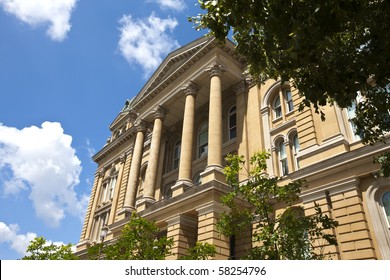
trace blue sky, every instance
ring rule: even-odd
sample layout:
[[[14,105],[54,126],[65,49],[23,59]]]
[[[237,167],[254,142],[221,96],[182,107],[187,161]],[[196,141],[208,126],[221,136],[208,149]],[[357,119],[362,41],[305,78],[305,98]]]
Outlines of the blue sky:
[[[85,211],[93,181],[96,165],[91,158],[104,144],[110,133],[108,127],[122,108],[126,100],[135,96],[168,53],[202,36],[205,32],[197,32],[187,18],[202,12],[195,0],[20,0],[0,0],[0,246],[0,259],[17,259],[22,257],[30,240],[37,236],[43,236],[51,242],[76,244],[79,239]]]

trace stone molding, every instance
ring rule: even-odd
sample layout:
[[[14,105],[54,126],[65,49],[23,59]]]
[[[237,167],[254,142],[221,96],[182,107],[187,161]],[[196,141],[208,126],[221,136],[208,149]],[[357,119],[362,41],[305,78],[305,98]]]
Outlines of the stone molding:
[[[317,188],[314,188],[311,190],[306,191],[301,193],[300,197],[302,201],[304,204],[308,203],[325,198],[326,196],[325,192],[328,191],[331,196],[353,190],[359,190],[358,186],[360,181],[358,178],[354,177],[350,177],[345,179],[327,184]]]
[[[385,219],[385,215],[382,204],[381,199],[383,193],[390,190],[390,178],[379,178],[372,182],[366,192],[368,212],[370,216],[373,225],[374,231],[378,244],[379,250],[381,254],[382,259],[390,259],[390,231],[388,223]]]

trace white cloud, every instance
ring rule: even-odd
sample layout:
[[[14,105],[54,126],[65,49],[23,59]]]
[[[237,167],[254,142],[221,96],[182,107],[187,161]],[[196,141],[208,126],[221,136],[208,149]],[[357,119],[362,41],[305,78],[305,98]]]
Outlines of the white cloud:
[[[0,221],[0,244],[4,243],[8,243],[11,249],[16,252],[22,257],[25,256],[27,248],[30,243],[30,241],[34,240],[38,234],[29,232],[25,234],[18,234],[19,230],[19,226],[16,224],[12,224],[8,225]],[[46,246],[53,244],[59,246],[66,245],[63,241],[58,241],[54,242],[50,240],[46,240]],[[72,246],[72,251],[75,252],[76,246]]]
[[[181,11],[185,9],[186,7],[184,0],[153,0],[163,8],[169,8],[174,10]]]
[[[71,147],[72,137],[65,134],[60,123],[44,122],[40,128],[34,126],[21,129],[0,125],[0,175],[7,172],[7,176],[0,176],[3,182],[0,182],[3,186],[3,195],[8,195],[15,194],[21,191],[29,191],[29,197],[31,200],[37,216],[45,221],[46,224],[55,227],[59,226],[61,221],[67,213],[80,217],[82,220],[88,202],[88,198],[85,194],[79,199],[75,191],[75,187],[79,182],[79,177],[81,170],[81,162],[75,154],[75,150]]]
[[[10,248],[15,251],[23,257],[29,244],[31,240],[33,240],[37,235],[34,233],[21,234],[17,234],[19,230],[19,229],[18,225],[14,224],[10,224],[9,226],[2,222],[0,222],[0,244],[4,243],[8,243],[10,244]]]
[[[178,42],[168,35],[178,24],[176,19],[168,18],[164,19],[157,17],[152,13],[146,20],[133,20],[131,15],[124,15],[119,21],[120,25],[120,39],[118,45],[119,51],[130,64],[134,62],[140,65],[145,70],[145,76],[148,76],[152,71],[156,69],[161,62],[163,57],[171,51],[179,47]]]
[[[20,20],[32,26],[48,25],[47,35],[52,39],[56,41],[61,41],[65,39],[71,28],[70,20],[71,14],[78,0],[0,0],[0,6],[2,6],[5,11],[15,16]]]

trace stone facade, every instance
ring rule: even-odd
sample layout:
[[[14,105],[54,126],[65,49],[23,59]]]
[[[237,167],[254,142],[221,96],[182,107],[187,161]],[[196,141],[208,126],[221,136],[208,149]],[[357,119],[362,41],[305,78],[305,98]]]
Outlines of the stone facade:
[[[333,232],[337,237],[339,245],[325,248],[336,259],[390,259],[389,209],[385,209],[383,203],[390,190],[390,179],[378,177],[378,166],[373,163],[373,157],[390,149],[390,145],[381,143],[373,146],[364,146],[348,120],[352,111],[332,106],[323,108],[327,119],[323,122],[311,107],[297,111],[302,98],[296,90],[286,83],[271,79],[260,85],[254,84],[250,78],[243,75],[246,68],[245,61],[234,52],[234,43],[219,44],[215,39],[203,37],[169,54],[161,65],[135,98],[126,102],[125,106],[110,126],[111,135],[106,144],[93,158],[98,165],[77,253],[81,258],[85,258],[87,247],[100,241],[99,235],[102,226],[107,225],[109,230],[106,242],[114,242],[134,210],[145,218],[155,221],[163,233],[174,240],[172,258],[178,258],[197,241],[215,245],[217,250],[216,259],[240,258],[251,246],[250,232],[235,241],[218,233],[216,226],[219,216],[225,209],[219,197],[229,191],[223,173],[224,157],[229,153],[236,153],[248,157],[258,150],[269,150],[273,156],[268,160],[268,176],[280,176],[284,182],[305,178],[308,188],[303,190],[299,204],[303,206],[307,215],[313,214],[315,202],[321,205],[323,211],[339,222],[339,227]],[[246,179],[243,174],[239,180]]]

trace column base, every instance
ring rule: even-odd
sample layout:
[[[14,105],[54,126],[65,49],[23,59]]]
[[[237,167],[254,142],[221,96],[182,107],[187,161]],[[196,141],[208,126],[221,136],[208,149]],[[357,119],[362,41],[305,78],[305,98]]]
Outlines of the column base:
[[[155,199],[151,197],[142,197],[136,202],[136,206],[137,212],[143,211],[144,210],[151,205],[155,203]]]
[[[118,221],[119,220],[121,220],[126,218],[130,216],[131,216],[131,215],[135,210],[136,212],[136,208],[131,206],[124,206],[117,214]]]
[[[172,193],[172,197],[179,195],[185,192],[186,189],[193,186],[193,182],[191,180],[187,179],[179,179],[174,186],[171,187]]]
[[[220,165],[210,165],[206,167],[206,169],[200,175],[202,178],[202,184],[212,181],[218,181],[224,183],[226,182],[226,177],[224,173],[223,172],[223,167]]]

